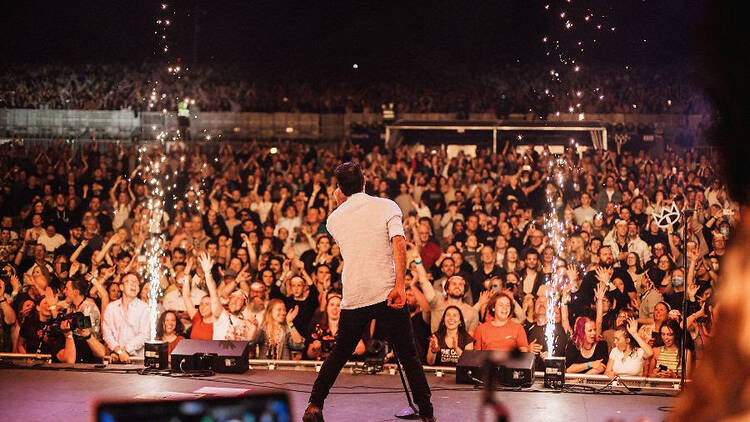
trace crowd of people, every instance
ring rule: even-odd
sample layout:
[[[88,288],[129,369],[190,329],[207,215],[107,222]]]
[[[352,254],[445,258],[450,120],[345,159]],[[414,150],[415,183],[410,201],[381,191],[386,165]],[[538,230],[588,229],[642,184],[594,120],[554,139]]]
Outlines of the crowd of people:
[[[186,65],[179,67],[153,64],[131,65],[94,65],[64,66],[28,64],[4,65],[0,71],[0,108],[131,110],[135,113],[149,110],[176,109],[178,98],[194,98],[197,109],[205,111],[307,112],[380,111],[383,104],[394,103],[396,112],[440,112],[467,115],[472,112],[494,112],[501,117],[514,113],[536,113],[545,116],[556,112],[597,113],[648,113],[707,114],[709,109],[701,93],[694,88],[691,78],[682,65],[660,66],[593,65],[578,70],[550,69],[540,65],[510,62],[485,73],[443,66],[430,70],[404,70],[397,74],[384,70],[368,73],[368,77],[358,77],[358,70],[349,70],[347,74],[297,74],[269,76],[233,66]]]
[[[183,338],[248,341],[254,358],[323,360],[330,352],[339,329],[343,256],[326,228],[326,218],[335,207],[333,168],[343,161],[359,161],[366,175],[366,193],[394,200],[401,211],[407,246],[407,301],[419,354],[426,365],[455,365],[465,350],[522,350],[544,356],[565,356],[568,373],[675,377],[684,366],[688,371],[713,335],[715,309],[712,298],[721,270],[721,259],[740,212],[720,181],[716,157],[692,151],[667,151],[659,158],[639,152],[588,151],[580,155],[565,151],[562,184],[551,173],[559,160],[547,150],[519,152],[508,144],[497,154],[480,149],[475,156],[428,153],[408,144],[387,152],[376,146],[370,152],[348,141],[329,148],[287,143],[270,146],[253,143],[221,144],[216,148],[175,143],[164,151],[141,145],[91,143],[78,147],[58,141],[29,149],[20,144],[4,144],[0,169],[0,352],[48,353],[61,362],[129,362],[141,355],[154,323],[157,339],[168,342],[171,351]],[[163,163],[164,183],[170,183],[163,217],[154,223],[152,179],[145,177],[154,161]],[[160,281],[146,276],[148,246],[155,227],[162,231],[157,255],[163,270]],[[385,339],[374,320],[363,334],[352,359],[365,357]],[[564,243],[557,248],[546,223],[555,214],[564,226]],[[547,324],[555,324],[554,342],[549,343],[544,335]],[[148,311],[150,298],[158,302],[158,319]],[[688,331],[685,358],[680,353],[683,329]],[[561,290],[550,287],[554,278],[565,281]],[[673,204],[683,216],[669,220]],[[89,316],[90,326],[73,315]]]

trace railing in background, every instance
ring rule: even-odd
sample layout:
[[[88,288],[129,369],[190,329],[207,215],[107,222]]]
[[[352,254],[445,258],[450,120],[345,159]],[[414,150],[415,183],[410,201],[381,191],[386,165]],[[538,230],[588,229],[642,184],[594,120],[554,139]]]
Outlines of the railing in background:
[[[160,132],[175,133],[177,129],[177,120],[173,113],[147,112],[135,113],[129,110],[52,110],[30,109],[0,109],[0,135],[31,138],[70,138],[127,139],[135,136],[144,139],[154,139]],[[223,139],[268,139],[272,138],[321,140],[328,139],[338,139],[350,135],[352,126],[376,126],[382,124],[382,115],[376,112],[329,114],[305,113],[196,112],[191,120],[190,132],[193,139],[219,136]],[[638,127],[642,125],[653,127],[656,132],[670,138],[686,132],[699,133],[709,125],[710,117],[703,115],[657,115],[612,113],[608,114],[585,114],[585,120],[602,122],[606,124]],[[402,113],[398,119],[425,121],[441,121],[456,120],[456,115],[449,113]],[[493,113],[473,113],[468,116],[470,121],[497,121]],[[538,119],[532,114],[512,114],[507,120],[533,121]],[[548,121],[570,120],[570,116],[559,116],[549,115]]]

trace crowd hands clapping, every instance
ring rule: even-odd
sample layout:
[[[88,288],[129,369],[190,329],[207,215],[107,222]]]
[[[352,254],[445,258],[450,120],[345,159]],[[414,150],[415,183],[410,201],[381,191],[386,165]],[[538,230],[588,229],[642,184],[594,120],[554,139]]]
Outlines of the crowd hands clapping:
[[[146,306],[153,291],[158,291],[157,337],[173,347],[184,338],[248,341],[255,359],[324,359],[330,352],[339,327],[343,255],[326,230],[325,220],[335,207],[333,168],[344,159],[360,161],[367,178],[367,194],[394,199],[402,211],[407,245],[406,299],[420,356],[427,365],[455,365],[464,350],[523,350],[546,356],[565,356],[569,373],[673,377],[692,365],[713,335],[715,308],[712,300],[728,238],[740,214],[717,175],[716,158],[693,151],[667,151],[660,159],[643,153],[586,152],[581,156],[566,151],[563,186],[548,178],[550,152],[517,152],[508,144],[496,155],[480,149],[477,157],[422,153],[408,145],[387,153],[376,147],[369,152],[347,141],[327,149],[283,142],[275,155],[258,143],[222,144],[217,151],[201,150],[198,146],[169,149],[164,161],[176,179],[166,198],[160,259],[164,272],[155,290],[144,276],[150,212],[146,204],[151,195],[134,148],[94,143],[73,151],[67,144],[58,142],[31,150],[9,145],[0,159],[4,176],[0,191],[0,351],[52,353],[54,360],[66,362],[129,362],[142,355],[153,322]],[[551,202],[565,229],[565,242],[558,249],[544,227]],[[353,359],[363,357],[374,340],[384,340],[375,321],[365,331]],[[660,229],[653,216],[674,205],[686,214],[674,224]],[[81,312],[91,318],[91,328],[49,323],[70,312]],[[548,316],[555,315],[552,350],[545,337]],[[683,330],[688,330],[686,363],[679,354]],[[553,276],[565,281],[563,290],[551,290]],[[548,312],[550,294],[557,298],[554,312]],[[687,314],[681,315],[683,295],[687,295]]]
[[[149,64],[135,65],[92,65],[70,66],[40,65],[6,65],[0,72],[0,108],[65,109],[155,111],[176,109],[178,98],[192,98],[198,111],[309,112],[380,111],[383,104],[394,103],[397,113],[406,112],[481,113],[493,111],[501,117],[511,113],[536,113],[542,115],[567,112],[572,105],[574,113],[655,113],[700,114],[710,113],[710,108],[681,65],[653,67],[647,66],[592,65],[579,72],[570,72],[561,76],[563,84],[552,81],[548,68],[534,64],[509,63],[484,73],[472,72],[472,78],[465,78],[466,70],[454,66],[441,66],[428,72],[406,69],[398,73],[377,72],[367,77],[317,76],[313,74],[266,75],[230,66],[183,66],[181,72],[168,74],[166,65]]]

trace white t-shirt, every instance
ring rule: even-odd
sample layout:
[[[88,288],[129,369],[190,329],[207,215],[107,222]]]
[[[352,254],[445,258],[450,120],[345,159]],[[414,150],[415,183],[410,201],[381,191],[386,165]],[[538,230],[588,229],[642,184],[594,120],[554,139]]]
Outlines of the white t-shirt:
[[[218,319],[216,319],[213,325],[213,340],[244,340],[249,341],[254,333],[254,328],[248,320],[232,315],[229,312],[223,311]]]
[[[60,246],[66,243],[65,238],[61,234],[57,233],[53,236],[49,237],[45,231],[37,239],[37,243],[44,245],[47,252],[52,252],[56,250]]]
[[[640,347],[626,356],[619,348],[614,347],[610,353],[609,360],[613,362],[613,370],[617,375],[640,376],[643,374],[644,358],[644,350]]]
[[[344,263],[342,277],[343,293],[341,309],[355,309],[375,304],[386,300],[388,295],[395,285],[395,272],[391,240],[395,236],[404,236],[401,211],[396,203],[388,199],[374,197],[361,192],[352,195],[328,216],[326,227],[339,246]]]

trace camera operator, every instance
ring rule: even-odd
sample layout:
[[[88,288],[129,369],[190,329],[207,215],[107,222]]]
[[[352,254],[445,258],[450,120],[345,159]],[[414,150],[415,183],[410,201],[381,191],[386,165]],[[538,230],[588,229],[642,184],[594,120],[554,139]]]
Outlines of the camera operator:
[[[65,300],[70,306],[71,312],[80,312],[84,315],[89,317],[91,321],[91,326],[90,331],[97,339],[101,339],[101,314],[95,302],[90,298],[85,296],[89,291],[90,283],[80,276],[78,277],[70,278],[66,281],[64,290]]]
[[[106,352],[104,345],[91,335],[90,326],[90,320],[85,321],[86,317],[81,314],[57,315],[58,309],[63,310],[68,306],[65,302],[57,302],[57,296],[51,288],[47,288],[44,297],[36,307],[36,312],[31,312],[21,323],[20,335],[18,349],[19,353],[39,353],[50,354],[54,362],[73,363],[99,363]]]
[[[12,352],[11,341],[11,330],[16,321],[16,314],[10,303],[10,296],[5,294],[7,291],[6,286],[10,286],[10,282],[6,283],[6,278],[4,275],[0,280],[0,352]]]

